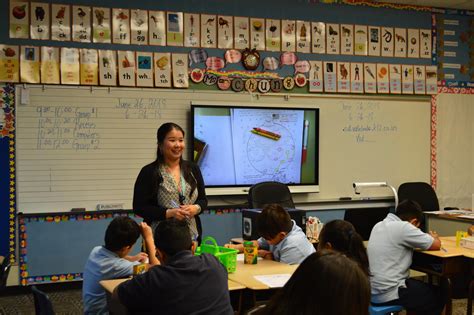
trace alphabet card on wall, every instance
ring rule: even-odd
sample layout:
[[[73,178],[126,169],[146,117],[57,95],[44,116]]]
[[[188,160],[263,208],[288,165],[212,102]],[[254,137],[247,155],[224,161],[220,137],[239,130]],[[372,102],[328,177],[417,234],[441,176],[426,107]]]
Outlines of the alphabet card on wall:
[[[269,51],[281,51],[281,21],[276,19],[267,19],[266,22],[266,50]]]
[[[218,16],[217,19],[218,37],[217,41],[218,43],[217,47],[221,49],[229,49],[233,47],[233,17],[231,16]]]
[[[354,26],[350,24],[341,24],[341,54],[346,55],[352,55],[354,52]]]
[[[384,57],[393,57],[394,53],[394,32],[393,28],[387,27],[382,27],[381,30],[382,38],[381,43],[382,41],[381,50],[381,55]]]
[[[117,75],[116,68],[117,70],[116,52],[111,50],[99,50],[99,79],[100,85],[113,86],[117,86]]]
[[[61,63],[60,65],[61,69],[61,84],[67,84],[78,85],[80,82],[80,74],[79,49],[73,48],[61,47],[61,53],[60,57]]]
[[[71,41],[70,10],[70,6],[61,4],[52,4],[51,9],[51,39],[58,41]]]
[[[363,93],[364,91],[363,70],[363,64],[361,63],[351,63],[351,93]]]
[[[340,37],[339,24],[328,24],[330,23],[326,24],[327,30],[327,54],[339,54],[340,50]]]
[[[216,15],[201,14],[201,46],[207,48],[216,48],[217,46],[217,26]]]
[[[365,63],[364,66],[364,87],[365,93],[377,93],[376,65],[377,64],[371,63]]]
[[[119,86],[136,86],[135,63],[135,52],[131,51],[118,51],[117,55],[118,63],[118,70]]]
[[[407,57],[407,32],[405,28],[395,28],[394,36],[395,38],[394,42],[395,46],[394,56],[403,58]]]
[[[172,53],[172,69],[173,87],[178,88],[189,88],[188,69],[188,54],[178,54]]]
[[[388,64],[383,64],[379,63],[378,65],[377,63],[377,93],[389,93],[390,91],[389,73]]]
[[[148,11],[144,10],[136,9],[132,9],[130,12],[131,16],[130,17],[130,28],[131,34],[130,36],[131,44],[144,45],[148,44]]]
[[[127,9],[114,8],[112,11],[112,42],[115,44],[130,44],[130,11]]]
[[[336,70],[337,72],[336,66],[337,66],[335,62],[324,62],[324,92],[334,93],[337,92],[337,75]]]
[[[296,21],[296,30],[297,28],[296,37],[296,46],[297,52],[306,53],[310,53],[311,51],[311,31],[310,33],[311,26],[310,22],[302,21],[297,20],[299,21]]]
[[[350,91],[350,63],[342,62],[338,62],[337,65],[338,70],[337,77],[338,84],[337,91],[340,93],[349,93]]]
[[[432,39],[431,30],[427,29],[420,29],[420,57],[423,58],[431,58],[432,56],[431,43]]]
[[[407,56],[410,58],[419,58],[420,47],[419,34],[419,30],[417,29],[408,29],[407,31],[408,47],[407,52]]]
[[[296,51],[296,21],[292,20],[282,20],[282,51],[287,52],[287,51],[292,52]]]
[[[183,25],[183,12],[166,12],[166,38],[168,46],[183,46],[183,32],[184,34]]]
[[[367,26],[363,25],[355,25],[354,28],[354,54],[357,55],[367,55],[368,53],[368,45],[367,34],[368,30]]]
[[[60,84],[60,68],[59,47],[53,47],[41,46],[41,68],[40,75],[41,83],[46,84]]]
[[[380,52],[381,44],[382,39],[380,35],[381,32],[380,27],[376,26],[369,26],[368,28],[369,42],[368,55],[371,56],[380,56]]]
[[[438,66],[435,65],[431,66],[427,66],[425,67],[426,87],[426,94],[428,94],[432,95],[437,94],[437,67]]]
[[[313,22],[311,23],[312,29],[312,52],[315,53],[324,54],[326,51],[326,32],[325,23],[321,22]]]
[[[21,46],[20,57],[20,81],[24,83],[40,83],[40,52],[39,47],[31,46]]]
[[[414,90],[413,81],[413,66],[411,65],[402,65],[402,94],[413,94]]]
[[[165,46],[166,44],[165,12],[163,11],[149,11],[149,41],[150,45]]]
[[[402,84],[401,86],[402,74],[401,65],[395,64],[391,64],[389,67],[390,71],[389,75],[390,85],[390,93],[393,94],[401,94],[401,90]]]
[[[184,13],[184,47],[199,47],[200,43],[200,14]]]
[[[10,8],[9,19],[10,23],[9,28],[9,38],[28,38],[29,34],[29,3],[21,1],[10,1]]]
[[[81,85],[98,85],[98,54],[97,50],[93,49],[80,49],[80,79]]]
[[[250,46],[252,49],[261,50],[265,50],[265,19],[259,18],[250,18]]]
[[[50,7],[48,3],[43,3],[31,2],[30,7],[31,11],[30,14],[31,18],[30,25],[30,35],[31,39],[45,40],[50,38]]]
[[[323,65],[321,61],[309,61],[311,68],[310,67],[309,78],[309,92],[323,92]]]
[[[0,82],[19,82],[19,47],[17,46],[4,45],[0,45]]]
[[[137,77],[137,86],[142,87],[153,87],[153,52],[136,52]]]
[[[171,87],[172,82],[171,81],[171,53],[154,53],[155,67],[154,66],[155,72],[155,87]]]
[[[74,5],[72,8],[72,40],[76,42],[87,42],[87,43],[91,42],[91,8],[87,6],[78,6]]]
[[[425,74],[425,66],[421,65],[415,65],[414,68],[414,93],[417,94],[426,94],[426,86],[425,79],[426,81]]]
[[[111,43],[111,31],[110,12],[111,12],[110,8],[102,7],[93,7],[93,27],[92,38],[94,43]]]
[[[243,50],[241,49],[249,48],[250,39],[249,38],[249,18],[245,17],[234,17],[234,45],[235,49],[238,49]]]

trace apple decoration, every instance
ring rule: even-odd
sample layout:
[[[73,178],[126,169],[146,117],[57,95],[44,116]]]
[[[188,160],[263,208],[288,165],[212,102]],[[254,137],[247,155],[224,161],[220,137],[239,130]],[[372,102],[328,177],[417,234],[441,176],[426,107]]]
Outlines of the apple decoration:
[[[295,83],[298,87],[302,87],[306,85],[307,81],[305,74],[301,73],[297,73],[294,79]]]
[[[14,49],[7,47],[9,48],[4,48],[3,50],[6,57],[11,57],[15,56],[15,50],[12,50]]]
[[[202,69],[196,68],[190,72],[190,76],[191,80],[195,83],[201,83],[204,77],[204,72]]]
[[[247,48],[242,51],[242,56],[241,58],[244,68],[248,70],[254,70],[259,66],[260,60],[260,54],[254,49],[251,50]]]
[[[21,19],[25,18],[26,14],[26,5],[22,5],[20,6],[15,6],[12,11],[12,15],[17,19]]]

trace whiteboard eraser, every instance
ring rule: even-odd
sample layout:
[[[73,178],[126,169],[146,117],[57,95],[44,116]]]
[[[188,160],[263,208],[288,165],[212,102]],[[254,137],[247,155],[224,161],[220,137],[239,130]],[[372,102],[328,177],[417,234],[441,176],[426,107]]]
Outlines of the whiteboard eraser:
[[[122,203],[108,203],[106,204],[98,204],[96,208],[96,210],[111,210],[122,209],[124,208],[124,204]]]

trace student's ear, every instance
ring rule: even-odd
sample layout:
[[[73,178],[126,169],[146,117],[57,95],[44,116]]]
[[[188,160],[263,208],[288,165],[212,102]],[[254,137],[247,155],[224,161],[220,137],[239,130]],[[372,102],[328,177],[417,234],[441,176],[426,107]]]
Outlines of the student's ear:
[[[409,222],[416,227],[419,228],[420,224],[420,221],[418,219],[414,218],[409,221]]]
[[[326,243],[320,242],[318,244],[318,250],[322,250],[327,249],[331,250],[333,248],[331,243],[329,242],[324,242]]]
[[[165,257],[165,253],[160,250],[161,249],[156,248],[156,256],[160,262],[162,264],[163,264],[166,256]]]
[[[194,254],[195,253],[198,243],[195,241],[193,241],[191,247],[191,251],[194,256]]]

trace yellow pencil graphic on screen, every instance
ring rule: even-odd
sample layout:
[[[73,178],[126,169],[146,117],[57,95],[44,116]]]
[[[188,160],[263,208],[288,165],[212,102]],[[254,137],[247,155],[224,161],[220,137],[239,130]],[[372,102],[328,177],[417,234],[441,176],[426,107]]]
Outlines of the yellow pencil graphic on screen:
[[[277,141],[281,138],[281,135],[278,134],[267,130],[261,129],[263,128],[254,127],[251,131],[252,133]]]

